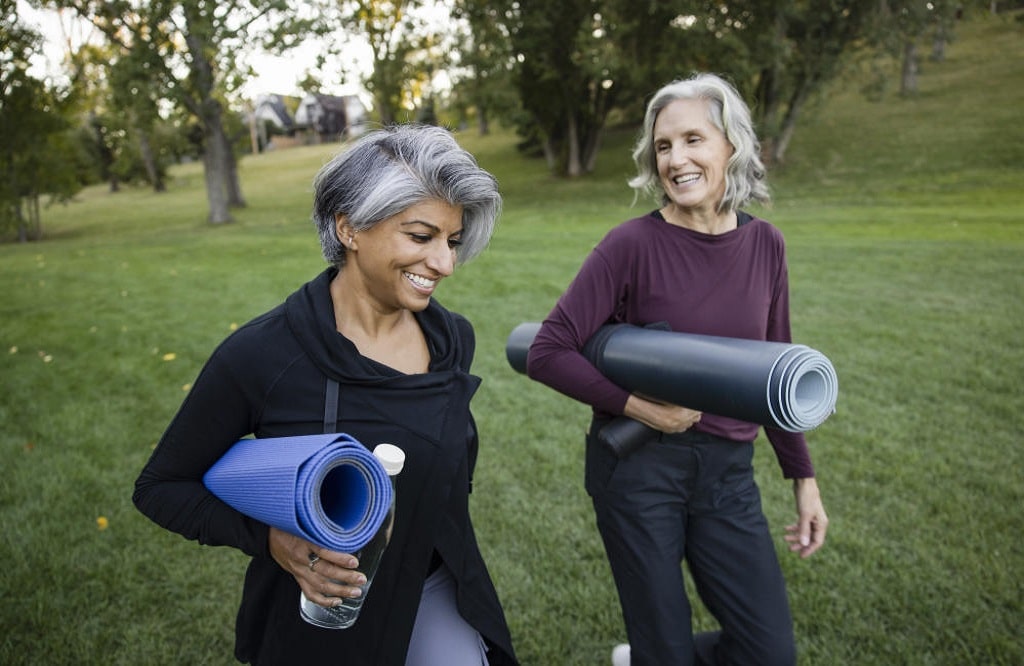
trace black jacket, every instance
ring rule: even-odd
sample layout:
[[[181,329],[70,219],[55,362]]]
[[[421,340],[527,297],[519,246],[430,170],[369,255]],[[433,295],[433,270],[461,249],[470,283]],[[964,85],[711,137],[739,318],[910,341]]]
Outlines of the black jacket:
[[[469,322],[433,301],[416,317],[427,339],[432,359],[428,374],[405,375],[360,355],[353,344],[337,332],[329,285],[337,271],[329,269],[288,297],[286,302],[235,331],[211,356],[137,481],[134,498],[137,508],[163,527],[205,544],[233,546],[251,555],[236,625],[236,658],[261,664],[326,663],[378,666],[403,664],[425,578],[436,552],[456,578],[458,611],[485,637],[492,666],[516,663],[504,615],[475,539],[468,508],[468,493],[477,450],[477,433],[468,405],[481,380],[468,373],[476,344]],[[379,442],[392,442],[405,450],[406,465],[397,482],[395,531],[356,625],[348,630],[321,630],[301,621],[298,611],[299,588],[292,576],[280,568],[268,553],[268,526],[238,513],[215,497],[201,483],[202,474],[237,440],[249,434],[264,438],[324,432],[325,387],[328,376],[340,384],[336,431],[349,433],[371,449]]]

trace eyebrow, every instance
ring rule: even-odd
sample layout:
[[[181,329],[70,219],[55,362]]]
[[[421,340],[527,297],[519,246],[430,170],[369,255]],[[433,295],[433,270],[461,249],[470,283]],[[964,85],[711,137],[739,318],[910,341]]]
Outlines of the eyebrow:
[[[418,219],[408,220],[401,223],[402,228],[411,225],[422,225],[427,227],[436,233],[441,233],[441,228],[430,222]],[[465,230],[462,227],[451,234],[453,236],[462,234]]]

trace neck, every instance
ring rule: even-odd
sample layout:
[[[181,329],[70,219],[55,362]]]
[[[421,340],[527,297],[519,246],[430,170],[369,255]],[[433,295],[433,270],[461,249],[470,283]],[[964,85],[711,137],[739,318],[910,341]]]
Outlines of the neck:
[[[695,211],[681,209],[671,203],[660,209],[661,214],[668,223],[702,233],[710,235],[719,235],[736,229],[738,221],[735,211],[730,210],[719,213],[715,211]]]
[[[368,297],[362,288],[347,278],[343,269],[335,277],[329,286],[335,315],[336,329],[348,338],[377,339],[387,335],[412,319],[412,313],[408,310],[399,308],[393,309],[385,309]]]

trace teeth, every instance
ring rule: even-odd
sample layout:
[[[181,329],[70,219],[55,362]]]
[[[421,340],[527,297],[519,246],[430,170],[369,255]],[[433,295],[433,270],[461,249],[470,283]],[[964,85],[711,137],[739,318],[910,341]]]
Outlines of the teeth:
[[[679,184],[684,184],[695,181],[699,179],[699,174],[688,174],[690,175],[679,176],[673,179],[673,182],[678,185]]]
[[[436,280],[431,280],[418,275],[413,274],[408,272],[404,272],[404,275],[413,282],[419,286],[426,288],[432,287],[436,284]]]

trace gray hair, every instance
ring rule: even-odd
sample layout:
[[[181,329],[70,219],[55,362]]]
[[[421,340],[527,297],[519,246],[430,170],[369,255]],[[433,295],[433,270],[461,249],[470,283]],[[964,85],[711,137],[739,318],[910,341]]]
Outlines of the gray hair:
[[[672,102],[683,99],[704,100],[708,102],[710,120],[725,136],[734,149],[727,166],[725,194],[718,207],[719,211],[736,210],[752,200],[767,204],[771,201],[766,181],[766,170],[759,155],[760,145],[754,129],[749,109],[734,87],[728,82],[715,74],[699,73],[689,78],[672,82],[658,90],[647,106],[642,131],[634,147],[632,155],[637,168],[637,175],[627,182],[633,189],[656,196],[661,189],[653,143],[654,126],[659,113]],[[662,203],[668,203],[667,195],[662,191]]]
[[[449,131],[438,127],[407,124],[375,130],[364,135],[322,167],[314,180],[314,201],[313,220],[318,229],[324,258],[339,268],[344,265],[346,249],[337,236],[336,217],[343,214],[355,231],[363,231],[422,202],[436,200],[462,207],[463,241],[457,248],[457,263],[463,263],[479,254],[489,243],[502,203],[496,180],[491,174],[479,167],[474,157],[460,146]]]

